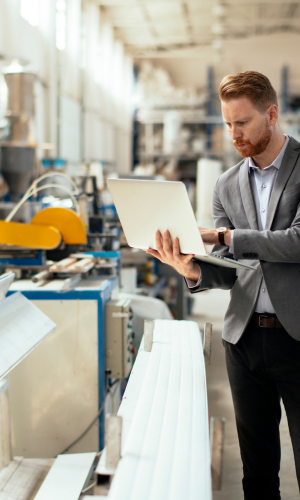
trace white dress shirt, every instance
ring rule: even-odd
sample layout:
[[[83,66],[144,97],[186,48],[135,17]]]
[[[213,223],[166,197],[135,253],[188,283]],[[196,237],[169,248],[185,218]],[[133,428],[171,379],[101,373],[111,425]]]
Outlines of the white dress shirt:
[[[258,226],[260,231],[264,230],[266,222],[268,206],[274,184],[287,146],[290,138],[287,135],[285,142],[277,158],[273,161],[271,165],[261,170],[255,165],[251,157],[248,159],[249,177],[256,210]],[[256,312],[263,313],[275,314],[275,311],[271,302],[264,278],[263,277],[255,309]],[[188,286],[192,289],[201,283],[201,274],[197,283],[187,279]],[[231,232],[231,238],[230,253],[234,254],[234,229]]]
[[[279,154],[270,166],[266,167],[261,170],[255,165],[251,156],[249,159],[249,177],[256,210],[259,231],[263,231],[265,227],[269,202],[274,184],[287,146],[290,138],[286,136],[285,142]],[[263,313],[275,314],[275,311],[271,302],[264,277],[261,284],[255,309],[256,312]],[[234,229],[231,233],[231,241],[230,252],[234,253]]]

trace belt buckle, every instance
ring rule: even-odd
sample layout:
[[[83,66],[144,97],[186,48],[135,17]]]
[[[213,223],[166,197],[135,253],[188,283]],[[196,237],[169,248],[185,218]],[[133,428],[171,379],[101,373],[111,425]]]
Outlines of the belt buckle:
[[[269,316],[265,315],[260,314],[259,317],[259,327],[263,327],[263,325],[261,323],[261,318],[269,318],[267,317]]]

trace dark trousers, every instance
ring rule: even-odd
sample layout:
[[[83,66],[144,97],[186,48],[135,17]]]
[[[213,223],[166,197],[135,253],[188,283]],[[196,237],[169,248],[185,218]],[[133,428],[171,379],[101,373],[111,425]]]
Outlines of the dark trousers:
[[[250,323],[239,342],[235,346],[223,340],[226,354],[226,362],[233,400],[244,475],[243,482],[244,496],[245,500],[280,500],[279,476],[281,451],[280,446],[279,426],[281,418],[280,400],[282,399],[286,412],[293,448],[298,482],[300,486],[300,342],[295,340],[283,329],[266,329]]]

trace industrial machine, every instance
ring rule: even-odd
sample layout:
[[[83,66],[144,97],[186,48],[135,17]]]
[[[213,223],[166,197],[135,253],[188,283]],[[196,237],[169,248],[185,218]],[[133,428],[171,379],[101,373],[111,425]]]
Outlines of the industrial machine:
[[[51,180],[53,173],[49,172],[32,183],[4,220],[0,220],[0,265],[3,270],[13,269],[18,277],[7,294],[21,293],[57,324],[56,332],[17,366],[11,377],[10,396],[11,406],[12,450],[14,456],[50,458],[66,450],[98,452],[104,445],[104,406],[110,378],[105,365],[105,338],[104,307],[118,283],[118,273],[120,262],[120,252],[96,252],[90,248],[87,234],[88,228],[85,222],[86,215],[80,202],[80,194],[74,181],[64,174],[55,172],[55,176],[61,176],[69,181],[70,187],[58,185]],[[73,205],[72,209],[65,206],[48,206],[36,212],[28,223],[14,222],[13,218],[29,199],[49,187],[64,189]]]
[[[51,206],[37,212],[29,224],[12,222],[13,216],[32,194],[42,190],[48,184],[39,185],[40,181],[51,177],[49,172],[34,182],[4,221],[0,221],[0,264],[3,269],[14,269],[18,277],[8,293],[20,292],[57,324],[56,334],[40,346],[17,367],[11,377],[11,395],[12,449],[15,456],[51,458],[65,450],[98,452],[104,445],[104,407],[111,376],[105,365],[105,335],[104,308],[118,284],[120,252],[94,252],[88,246],[87,229],[82,220],[75,185],[68,190],[75,209]],[[132,360],[128,361],[130,354],[126,351],[127,365],[118,378],[129,372]],[[120,337],[121,349],[128,348]]]
[[[119,252],[104,251],[96,252],[88,237],[90,233],[84,218],[88,218],[81,206],[80,197],[78,202],[76,198],[79,194],[76,185],[71,178],[62,173],[55,173],[56,177],[61,176],[71,184],[70,188],[47,181],[54,173],[47,173],[34,181],[18,203],[14,207],[4,220],[0,220],[0,265],[3,271],[13,268],[19,270],[19,277],[27,277],[35,273],[39,274],[34,280],[46,279],[53,277],[53,273],[59,273],[66,277],[75,273],[85,273],[93,269],[94,274],[105,274],[116,275],[119,269],[120,257]],[[75,210],[61,206],[50,206],[42,209],[33,216],[28,224],[12,221],[15,215],[22,208],[29,198],[48,187],[59,187],[67,192]],[[107,233],[103,230],[102,239],[119,238],[115,234],[111,234],[109,229]],[[67,261],[64,260],[71,256],[71,260]],[[53,265],[58,262],[57,266]]]
[[[20,293],[57,325],[56,331],[24,359],[15,369],[10,378],[10,392],[12,451],[14,456],[50,458],[70,448],[74,451],[98,451],[104,447],[104,407],[106,395],[109,388],[110,370],[106,374],[105,357],[105,334],[104,309],[118,283],[118,275],[120,264],[120,253],[113,251],[95,251],[93,247],[94,237],[89,238],[89,212],[85,195],[78,187],[72,178],[62,172],[50,171],[39,177],[35,169],[35,151],[36,145],[30,135],[30,122],[34,115],[34,75],[15,63],[3,74],[9,91],[6,116],[10,123],[10,136],[5,142],[1,142],[1,171],[9,189],[10,201],[0,202],[0,272],[13,270],[17,277],[7,295]],[[44,202],[43,193],[49,193],[49,189],[56,193],[66,192],[66,198]],[[104,222],[101,232],[102,241],[111,241],[117,237],[108,233]],[[129,354],[126,350],[127,364],[119,378],[130,371]],[[95,197],[94,212],[97,202]]]
[[[105,356],[105,325],[104,321],[105,307],[118,283],[117,278],[104,279],[100,277],[88,275],[69,288],[64,286],[66,279],[55,279],[46,281],[42,284],[23,279],[15,281],[9,291],[9,295],[19,291],[54,322],[57,326],[55,333],[41,344],[21,363],[16,368],[10,378],[13,455],[18,456],[48,458],[54,457],[68,448],[72,452],[97,452],[104,447],[104,402],[111,374],[106,373]],[[82,435],[89,428],[88,433]]]
[[[1,85],[4,77],[7,93],[7,101],[4,119],[9,122],[9,135],[0,142],[0,155],[1,173],[8,187],[8,196],[0,202],[0,264],[2,273],[7,269],[18,269],[18,277],[26,277],[30,274],[48,271],[51,265],[74,254],[83,253],[88,250],[109,252],[119,249],[120,230],[108,224],[104,217],[99,215],[100,200],[95,177],[89,174],[77,176],[73,179],[65,173],[53,169],[42,175],[36,156],[37,145],[31,133],[34,116],[34,88],[36,76],[29,68],[14,60],[3,71]],[[103,273],[117,274],[118,266],[109,262],[109,256],[96,261],[94,256],[93,266],[86,267],[107,270]],[[85,272],[85,266],[78,266]],[[68,269],[71,273],[76,271]]]
[[[18,201],[20,196],[24,194],[28,187],[33,176],[35,163],[35,153],[36,145],[33,139],[30,135],[30,123],[34,116],[34,91],[35,75],[19,64],[14,60],[11,65],[6,68],[3,73],[8,90],[8,98],[6,116],[10,123],[10,136],[8,140],[1,143],[2,158],[1,161],[1,172],[8,185],[11,199],[13,201]]]

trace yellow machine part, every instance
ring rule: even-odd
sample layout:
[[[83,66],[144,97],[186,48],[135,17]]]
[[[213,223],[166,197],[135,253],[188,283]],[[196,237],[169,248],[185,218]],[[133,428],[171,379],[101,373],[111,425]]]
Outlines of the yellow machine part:
[[[31,225],[48,226],[54,227],[61,233],[63,240],[66,244],[86,244],[87,240],[85,229],[81,220],[75,212],[69,209],[60,207],[50,207],[42,210],[35,215],[31,221]]]
[[[44,249],[48,250],[56,248],[61,242],[61,234],[56,228],[52,227],[40,225],[33,226],[29,224],[18,223],[14,222],[7,222],[0,219],[0,244],[17,246],[22,247],[38,249]]]

